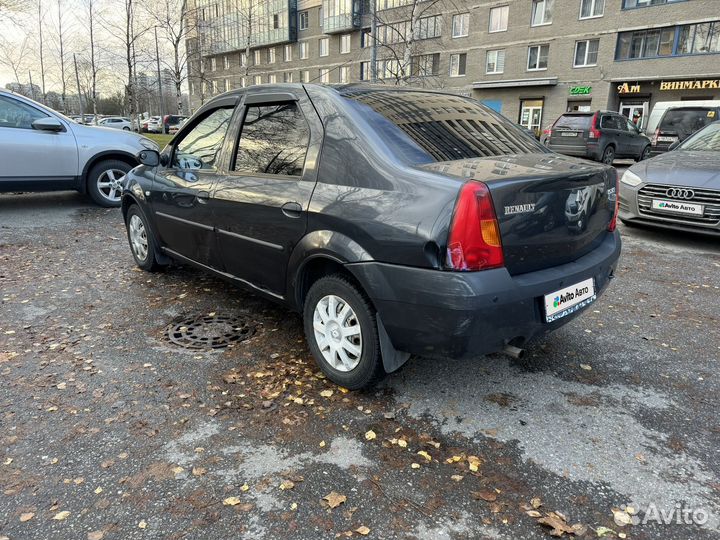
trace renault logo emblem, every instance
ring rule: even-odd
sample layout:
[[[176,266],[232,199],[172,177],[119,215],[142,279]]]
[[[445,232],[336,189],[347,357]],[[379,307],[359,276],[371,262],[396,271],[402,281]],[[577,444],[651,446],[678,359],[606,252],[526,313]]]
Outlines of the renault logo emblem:
[[[680,199],[684,199],[688,200],[693,199],[695,195],[694,191],[690,189],[678,188],[670,188],[666,190],[666,195],[671,198]]]

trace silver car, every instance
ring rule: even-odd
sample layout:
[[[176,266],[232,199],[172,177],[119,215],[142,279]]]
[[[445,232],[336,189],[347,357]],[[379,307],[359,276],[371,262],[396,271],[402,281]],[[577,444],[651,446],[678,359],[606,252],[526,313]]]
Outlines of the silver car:
[[[681,143],[672,146],[671,151],[654,158],[635,164],[623,174],[620,184],[620,195],[619,218],[626,224],[645,224],[680,230],[720,235],[720,121],[710,124]]]
[[[78,124],[66,117],[28,98],[0,89],[0,154],[2,158],[0,169],[0,192],[76,190],[89,195],[97,204],[108,207],[120,205],[124,176],[130,169],[137,165],[137,153],[147,149],[158,150],[158,145],[149,139],[126,131]]]

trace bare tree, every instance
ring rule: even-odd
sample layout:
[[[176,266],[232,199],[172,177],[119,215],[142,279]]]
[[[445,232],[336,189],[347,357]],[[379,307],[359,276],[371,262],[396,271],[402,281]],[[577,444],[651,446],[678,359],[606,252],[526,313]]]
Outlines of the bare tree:
[[[95,23],[94,0],[88,0],[88,21],[90,56],[91,78],[91,89],[90,93],[93,110],[93,114],[96,119],[97,116],[97,83],[98,69],[96,61],[95,44]]]
[[[66,0],[57,0],[57,17],[54,37],[53,41],[57,58],[57,67],[59,68],[60,86],[61,107],[64,111],[67,110],[67,81],[68,77],[67,70],[67,65],[68,61],[67,54],[67,34],[68,28],[66,22],[63,2]]]
[[[29,37],[25,36],[18,42],[10,41],[0,37],[0,64],[8,68],[13,74],[16,84],[21,85],[20,74],[24,72],[30,56]]]
[[[187,66],[188,56],[186,50],[186,40],[190,26],[188,18],[192,16],[188,4],[188,0],[163,0],[161,8],[152,11],[157,25],[164,31],[164,40],[168,43],[172,50],[171,62],[163,60],[163,64],[170,70],[175,92],[176,105],[178,114],[183,114],[182,91],[182,86],[187,77]]]
[[[41,100],[44,104],[46,95],[45,76],[44,49],[43,31],[44,23],[44,13],[42,7],[42,0],[38,0],[37,5],[37,20],[38,40],[39,60],[41,76]]]

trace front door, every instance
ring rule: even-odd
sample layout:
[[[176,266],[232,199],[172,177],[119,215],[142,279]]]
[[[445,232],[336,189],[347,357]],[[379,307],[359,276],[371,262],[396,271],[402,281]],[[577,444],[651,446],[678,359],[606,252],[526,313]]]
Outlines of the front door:
[[[647,122],[648,102],[644,102],[632,103],[622,102],[620,106],[620,113],[631,121],[642,131],[646,126]]]
[[[67,122],[59,119],[66,129],[56,132],[36,130],[32,126],[33,121],[50,116],[40,109],[9,96],[0,96],[0,139],[2,146],[2,156],[0,167],[0,191],[31,189],[76,189],[78,173],[78,153],[76,140]]]
[[[197,119],[191,129],[173,146],[169,167],[159,168],[154,178],[151,202],[161,243],[169,251],[196,262],[218,269],[222,268],[217,248],[211,208],[209,204],[211,192],[216,181],[221,152],[235,107],[229,104],[211,109]]]
[[[304,92],[298,91],[280,93],[255,89],[245,97],[243,121],[228,172],[220,178],[211,200],[217,227],[218,242],[226,271],[250,285],[276,296],[283,296],[285,292],[287,263],[293,248],[305,233],[307,221],[306,213],[315,184],[317,159],[322,142],[322,127],[319,117]]]
[[[520,124],[533,132],[538,138],[540,135],[541,126],[542,122],[543,100],[525,100],[521,102],[520,120]]]

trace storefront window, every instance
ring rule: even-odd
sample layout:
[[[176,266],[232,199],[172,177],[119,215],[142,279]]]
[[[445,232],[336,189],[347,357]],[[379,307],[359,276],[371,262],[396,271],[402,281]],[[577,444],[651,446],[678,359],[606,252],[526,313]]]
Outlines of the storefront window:
[[[519,124],[534,132],[536,136],[540,137],[544,101],[542,99],[538,100],[521,100],[520,117]]]

